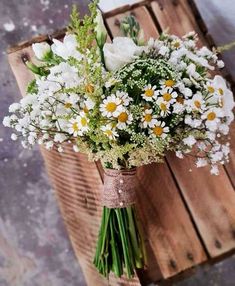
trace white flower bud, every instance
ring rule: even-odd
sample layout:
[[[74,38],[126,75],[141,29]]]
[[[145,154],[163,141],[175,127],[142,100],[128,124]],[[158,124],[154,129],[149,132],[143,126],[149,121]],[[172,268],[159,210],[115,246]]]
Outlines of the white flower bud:
[[[96,34],[96,38],[98,46],[102,48],[104,45],[106,41],[107,35],[107,31],[104,24],[102,14],[100,10],[98,8],[97,13],[97,15],[95,19],[95,23],[96,25],[95,30]]]
[[[36,43],[32,45],[32,48],[34,52],[36,57],[40,60],[42,60],[46,58],[49,53],[50,55],[51,50],[50,45],[48,43],[44,42],[40,43]]]

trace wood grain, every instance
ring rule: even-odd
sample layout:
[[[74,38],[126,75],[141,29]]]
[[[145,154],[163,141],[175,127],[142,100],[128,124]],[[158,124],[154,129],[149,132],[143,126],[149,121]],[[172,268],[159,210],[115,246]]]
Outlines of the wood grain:
[[[34,55],[31,47],[29,46],[8,54],[8,60],[15,77],[22,96],[25,96],[28,83],[34,78],[34,75],[29,70],[26,66],[23,61],[23,58],[27,58],[28,60],[32,59]]]
[[[200,234],[211,257],[216,257],[235,248],[235,193],[229,179],[226,174],[223,167],[221,167],[219,176],[212,176],[210,173],[208,168],[196,168],[192,158],[184,158],[184,160],[177,159],[174,154],[170,154],[167,158],[171,168],[177,181]]]
[[[168,33],[177,35],[182,36],[191,31],[196,31],[200,36],[201,32],[198,26],[190,8],[186,0],[179,0],[175,1],[167,0],[161,0],[159,1],[155,1],[151,2],[151,6],[154,13],[163,31],[164,30],[169,29]]]
[[[229,163],[225,165],[225,168],[232,183],[234,188],[235,188],[235,122],[233,122],[230,127],[230,151],[231,149],[230,155],[230,159]]]
[[[147,239],[149,242],[153,253],[160,268],[162,274],[164,278],[168,278],[206,260],[206,256],[198,237],[187,212],[182,201],[170,172],[166,164],[152,164],[138,169],[138,173],[140,185],[137,193],[138,197],[138,205]],[[150,260],[149,267],[151,272],[152,263]]]

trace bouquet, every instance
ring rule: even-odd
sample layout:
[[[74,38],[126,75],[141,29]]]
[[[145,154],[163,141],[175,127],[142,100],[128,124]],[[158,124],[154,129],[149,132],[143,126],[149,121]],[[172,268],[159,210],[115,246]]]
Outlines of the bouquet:
[[[10,137],[14,140],[20,138],[24,147],[30,147],[36,143],[44,145],[48,149],[56,148],[59,152],[63,152],[64,142],[72,144],[74,151],[86,153],[90,160],[100,160],[104,168],[103,212],[94,263],[100,273],[107,277],[112,270],[118,278],[125,273],[130,279],[137,268],[144,268],[147,264],[142,232],[135,206],[135,192],[138,182],[135,171],[140,166],[154,162],[162,162],[167,152],[174,151],[178,157],[191,156],[195,157],[195,164],[199,167],[210,165],[212,174],[218,174],[218,165],[228,161],[229,151],[229,144],[227,136],[233,116],[234,99],[226,82],[220,75],[216,75],[218,68],[223,68],[224,64],[218,57],[216,50],[212,51],[205,47],[197,48],[197,36],[193,31],[182,38],[164,33],[157,39],[150,38],[146,43],[143,39],[143,33],[132,15],[124,20],[121,25],[124,36],[114,38],[111,42],[107,42],[107,33],[100,13],[97,9],[97,1],[90,4],[90,16],[86,16],[81,23],[76,7],[72,12],[68,32],[62,41],[55,39],[49,44],[45,42],[32,45],[38,63],[26,62],[27,67],[35,74],[35,79],[29,83],[26,96],[18,103],[13,103],[9,108],[10,115],[4,118],[4,125],[16,129]]]

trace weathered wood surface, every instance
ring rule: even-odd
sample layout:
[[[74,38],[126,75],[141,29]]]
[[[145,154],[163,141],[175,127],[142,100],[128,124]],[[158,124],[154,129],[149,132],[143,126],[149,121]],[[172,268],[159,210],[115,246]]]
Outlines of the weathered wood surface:
[[[231,125],[230,138],[230,145],[231,149],[230,158],[230,162],[224,166],[232,183],[234,188],[235,188],[235,123],[234,121]]]
[[[110,277],[109,285],[144,285],[150,282],[164,280],[171,277],[175,277],[186,270],[212,259],[219,259],[235,250],[235,193],[233,188],[235,184],[234,173],[235,168],[234,155],[234,132],[231,132],[231,144],[232,152],[231,161],[225,168],[221,168],[221,175],[213,178],[206,169],[196,169],[191,159],[179,160],[173,154],[169,154],[164,165],[154,164],[140,168],[137,172],[141,187],[137,189],[138,209],[145,233],[145,237],[149,260],[149,266],[147,270],[141,272],[131,281]],[[89,163],[84,155],[74,153],[68,145],[63,154],[53,151],[42,150],[49,176],[52,182],[68,232],[76,254],[80,262],[88,285],[107,285],[107,282],[94,269],[92,262],[101,215],[100,197],[102,190],[102,169],[100,164]],[[169,28],[169,32],[182,35],[195,29],[199,34],[201,43],[205,43],[208,36],[200,18],[195,19],[190,6],[186,0],[173,1],[169,0],[145,1],[134,5],[122,7],[104,14],[112,36],[120,35],[119,24],[123,16],[132,13],[136,16],[145,33],[145,37],[157,37],[162,30]],[[30,46],[34,41],[38,42],[49,39],[41,35],[40,37],[12,48],[9,53],[9,61],[19,86],[21,93],[25,95],[26,85],[32,76],[23,63],[22,58],[26,56],[32,60],[32,50]],[[56,33],[60,38],[63,32]],[[234,125],[231,131],[235,131]]]

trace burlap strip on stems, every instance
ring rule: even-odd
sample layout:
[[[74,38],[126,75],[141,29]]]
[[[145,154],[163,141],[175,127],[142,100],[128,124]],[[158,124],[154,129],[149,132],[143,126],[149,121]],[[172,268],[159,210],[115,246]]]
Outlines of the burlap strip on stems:
[[[118,170],[108,169],[104,169],[104,184],[103,201],[103,205],[109,208],[123,208],[131,205],[135,203],[135,191],[137,178],[136,177],[136,168],[131,169]]]

